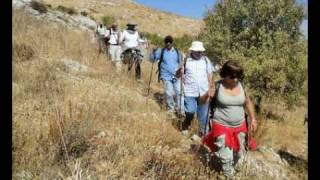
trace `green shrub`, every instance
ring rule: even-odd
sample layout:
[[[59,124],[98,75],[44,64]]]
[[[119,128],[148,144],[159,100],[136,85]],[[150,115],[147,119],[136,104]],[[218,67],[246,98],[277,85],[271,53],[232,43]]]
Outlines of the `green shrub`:
[[[50,4],[46,4],[46,7],[50,9],[52,8],[52,5]]]
[[[107,27],[111,26],[111,24],[115,22],[115,20],[114,16],[103,16],[101,19],[102,23]]]
[[[95,21],[97,20],[93,17],[95,16],[90,15],[89,17],[93,20]]]
[[[196,37],[194,37],[187,35],[183,35],[182,37],[174,38],[174,40],[176,47],[177,47],[181,50],[185,52],[187,52],[189,47],[190,47],[193,40],[196,40]]]
[[[205,44],[209,58],[217,61],[221,64],[230,58],[238,61],[244,66],[245,72],[245,80],[246,84],[250,89],[253,96],[260,98],[265,102],[272,102],[285,101],[288,107],[298,103],[304,90],[301,89],[305,83],[307,76],[307,44],[305,39],[299,31],[299,27],[304,17],[302,6],[297,5],[294,0],[269,0],[271,1],[257,0],[245,1],[229,0],[223,4],[217,3],[214,8],[207,13],[204,19],[205,23],[205,28],[200,35],[200,38]]]
[[[31,1],[31,2],[30,6],[34,9],[41,13],[46,13],[47,12],[47,8],[46,5],[43,4],[37,1]]]
[[[145,37],[152,43],[150,44],[152,44],[159,47],[163,46],[163,37],[159,36],[158,34],[146,32],[139,32],[140,36]]]
[[[186,52],[190,46],[192,42],[192,41],[196,38],[188,35],[184,35],[181,37],[172,37],[174,38],[174,42],[175,46],[176,47],[180,50]],[[164,45],[164,37],[158,35],[158,34],[146,32],[140,32],[140,36],[145,37],[149,40],[150,40],[151,44],[152,44],[158,47],[163,47]]]
[[[78,14],[78,13],[75,9],[67,7],[60,5],[57,7],[57,10],[64,12],[70,15],[74,15]]]
[[[27,61],[31,59],[32,59],[33,56],[34,58],[35,52],[32,47],[23,43],[19,44],[20,43],[14,43],[13,46],[13,60],[18,62],[23,61]]]
[[[79,13],[83,16],[87,16],[89,14],[87,12],[83,11],[82,11]]]

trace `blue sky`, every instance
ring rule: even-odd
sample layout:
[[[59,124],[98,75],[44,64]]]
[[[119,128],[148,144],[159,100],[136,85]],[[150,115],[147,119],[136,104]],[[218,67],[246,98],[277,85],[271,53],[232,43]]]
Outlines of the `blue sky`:
[[[161,10],[174,13],[180,15],[198,19],[201,19],[206,9],[206,7],[212,7],[216,0],[134,0],[137,2],[146,6],[155,8]]]
[[[203,16],[207,9],[212,7],[216,2],[216,0],[134,0],[134,1],[144,5],[150,7],[164,11],[169,12],[188,17],[198,19],[202,19]],[[301,28],[302,32],[306,35],[307,35],[307,20],[306,20],[302,23]],[[303,4],[307,6],[308,2],[307,0],[297,0],[297,2]]]

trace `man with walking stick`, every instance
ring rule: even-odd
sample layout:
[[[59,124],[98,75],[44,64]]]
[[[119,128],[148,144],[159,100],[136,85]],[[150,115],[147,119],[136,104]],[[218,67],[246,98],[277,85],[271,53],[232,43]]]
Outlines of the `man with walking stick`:
[[[209,97],[212,97],[214,92],[214,87],[210,86],[212,84],[211,81],[213,81],[213,76],[212,72],[215,71],[214,67],[209,59],[204,54],[205,49],[202,42],[198,41],[194,41],[189,49],[190,51],[190,57],[187,58],[185,64],[177,72],[178,77],[184,75],[183,82],[184,89],[185,113],[186,117],[182,125],[182,129],[184,134],[188,132],[187,130],[191,124],[195,113],[197,113],[197,118],[199,121],[199,136],[201,137],[206,134],[206,127],[208,116]]]
[[[158,82],[162,80],[166,97],[167,110],[170,115],[174,115],[175,112],[180,115],[184,115],[184,99],[181,95],[182,91],[181,90],[181,82],[180,84],[181,78],[176,77],[176,72],[180,67],[183,61],[182,55],[179,51],[173,44],[173,39],[170,35],[165,37],[164,42],[165,46],[162,48],[156,48],[150,56],[150,61],[153,62],[159,60],[158,65]]]

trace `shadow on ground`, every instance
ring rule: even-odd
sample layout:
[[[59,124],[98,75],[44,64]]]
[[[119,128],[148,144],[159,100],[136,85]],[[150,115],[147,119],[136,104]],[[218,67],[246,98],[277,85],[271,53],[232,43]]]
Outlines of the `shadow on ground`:
[[[298,171],[302,173],[308,171],[308,164],[307,160],[304,159],[300,157],[295,156],[292,154],[284,150],[279,150],[278,153],[282,159],[285,159],[291,167]]]
[[[166,109],[165,102],[165,94],[157,92],[156,91],[153,95],[153,96],[155,100],[162,110],[165,110]]]
[[[208,177],[210,179],[217,179],[217,177],[221,171],[221,166],[218,159],[216,159],[213,155],[213,158],[207,148],[200,144],[191,144],[190,146],[190,150],[195,156],[203,165],[204,168],[201,169],[204,169],[199,171],[204,171],[205,175],[206,173]]]

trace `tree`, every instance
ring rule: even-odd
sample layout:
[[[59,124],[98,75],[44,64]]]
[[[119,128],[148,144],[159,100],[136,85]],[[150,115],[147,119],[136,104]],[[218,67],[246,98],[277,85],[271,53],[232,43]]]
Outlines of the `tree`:
[[[229,59],[233,59],[239,61],[243,66],[245,70],[245,84],[256,98],[271,102],[284,101],[289,107],[298,102],[301,96],[306,90],[307,68],[307,45],[306,40],[300,32],[299,27],[304,17],[303,7],[299,5],[293,0],[226,0],[216,4],[214,7],[207,12],[204,19],[205,23],[205,28],[199,36],[206,46],[208,56],[222,64]]]

